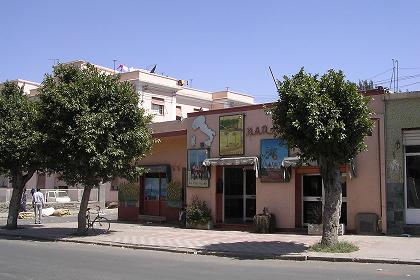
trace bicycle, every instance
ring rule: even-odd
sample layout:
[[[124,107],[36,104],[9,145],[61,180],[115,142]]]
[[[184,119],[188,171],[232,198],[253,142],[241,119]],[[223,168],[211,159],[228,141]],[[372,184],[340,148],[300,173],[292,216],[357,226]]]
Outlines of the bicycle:
[[[102,216],[103,212],[99,211],[101,210],[100,206],[97,206],[97,212],[95,217],[92,221],[90,217],[91,213],[90,212],[91,208],[87,208],[86,213],[86,231],[88,231],[90,227],[91,228],[96,231],[99,232],[108,232],[110,228],[110,222],[106,217]]]

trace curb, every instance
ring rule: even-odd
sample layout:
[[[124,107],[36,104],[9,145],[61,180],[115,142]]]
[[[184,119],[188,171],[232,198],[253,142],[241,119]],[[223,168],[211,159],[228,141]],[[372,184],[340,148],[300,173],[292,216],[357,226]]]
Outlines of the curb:
[[[4,236],[13,238],[17,240],[31,240],[61,242],[96,245],[114,247],[145,250],[166,252],[186,254],[202,255],[206,255],[222,257],[227,257],[241,259],[269,259],[278,260],[301,261],[314,261],[337,262],[371,263],[393,264],[414,265],[420,265],[420,261],[411,261],[396,259],[367,258],[349,257],[335,257],[313,256],[302,254],[291,255],[263,254],[257,254],[250,252],[213,251],[204,250],[182,247],[167,247],[163,246],[141,245],[123,243],[100,241],[94,241],[74,240],[66,238],[61,239],[48,237],[39,237],[23,235],[8,234],[0,231],[0,236]]]

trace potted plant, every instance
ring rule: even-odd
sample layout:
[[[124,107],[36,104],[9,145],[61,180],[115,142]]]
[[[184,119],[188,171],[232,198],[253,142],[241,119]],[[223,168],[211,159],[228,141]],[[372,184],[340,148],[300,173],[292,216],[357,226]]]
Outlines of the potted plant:
[[[213,228],[213,224],[211,218],[211,211],[208,207],[206,202],[205,201],[201,201],[197,196],[194,196],[191,204],[187,206],[186,211],[186,216],[187,226],[188,228],[205,229],[211,229]]]
[[[182,206],[182,187],[180,183],[176,181],[171,181],[168,183],[167,190],[167,206],[170,207],[177,208],[181,208]]]

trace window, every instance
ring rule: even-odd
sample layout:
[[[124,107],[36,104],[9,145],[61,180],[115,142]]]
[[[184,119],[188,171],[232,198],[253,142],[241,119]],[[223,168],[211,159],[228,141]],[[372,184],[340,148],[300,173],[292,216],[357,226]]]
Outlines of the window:
[[[176,106],[176,120],[182,120],[182,107],[180,106]]]
[[[111,185],[111,190],[114,191],[118,191],[119,187],[118,185]]]
[[[144,199],[147,200],[166,200],[167,194],[167,183],[166,174],[160,173],[149,173],[145,175],[144,182]]]
[[[164,115],[164,107],[163,105],[153,104],[152,102],[152,108],[151,108],[153,112],[159,115]]]
[[[159,115],[164,115],[164,99],[160,98],[152,97],[152,101],[151,108],[152,112]]]

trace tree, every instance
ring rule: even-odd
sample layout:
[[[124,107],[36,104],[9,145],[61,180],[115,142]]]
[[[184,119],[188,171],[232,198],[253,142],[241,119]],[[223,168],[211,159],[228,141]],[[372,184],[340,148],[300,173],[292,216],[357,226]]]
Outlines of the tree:
[[[283,82],[278,82],[279,101],[275,102],[271,110],[275,135],[287,141],[291,148],[299,148],[302,160],[316,160],[319,164],[325,192],[325,202],[323,214],[323,233],[321,243],[328,246],[338,243],[338,231],[342,197],[342,192],[340,178],[340,165],[347,163],[366,147],[364,139],[371,131],[373,123],[370,118],[371,111],[368,107],[369,99],[358,92],[356,84],[346,81],[343,72],[330,70],[322,76],[307,74],[302,67],[298,73],[290,78],[285,76]]]
[[[374,89],[374,84],[372,80],[359,80],[358,85],[358,90],[361,91],[371,90]]]
[[[15,82],[8,81],[3,84],[0,93],[0,172],[10,177],[13,190],[10,202],[6,228],[11,229],[16,229],[20,202],[25,185],[37,170],[40,170],[42,160],[42,156],[39,152],[39,147],[42,140],[42,135],[37,129],[35,123],[40,117],[38,110],[38,102],[24,94],[23,87],[19,87]]]
[[[139,106],[139,97],[130,82],[121,82],[118,75],[108,75],[89,64],[80,68],[70,65],[60,65],[55,67],[52,75],[46,75],[40,90],[41,109],[47,120],[40,125],[41,130],[48,136],[44,151],[46,155],[49,168],[60,174],[63,180],[70,184],[80,184],[84,186],[84,190],[78,216],[78,233],[85,233],[86,223],[86,211],[91,189],[112,178],[119,177],[134,179],[143,170],[135,165],[135,161],[143,156],[150,150],[152,143],[150,124],[151,118]]]

